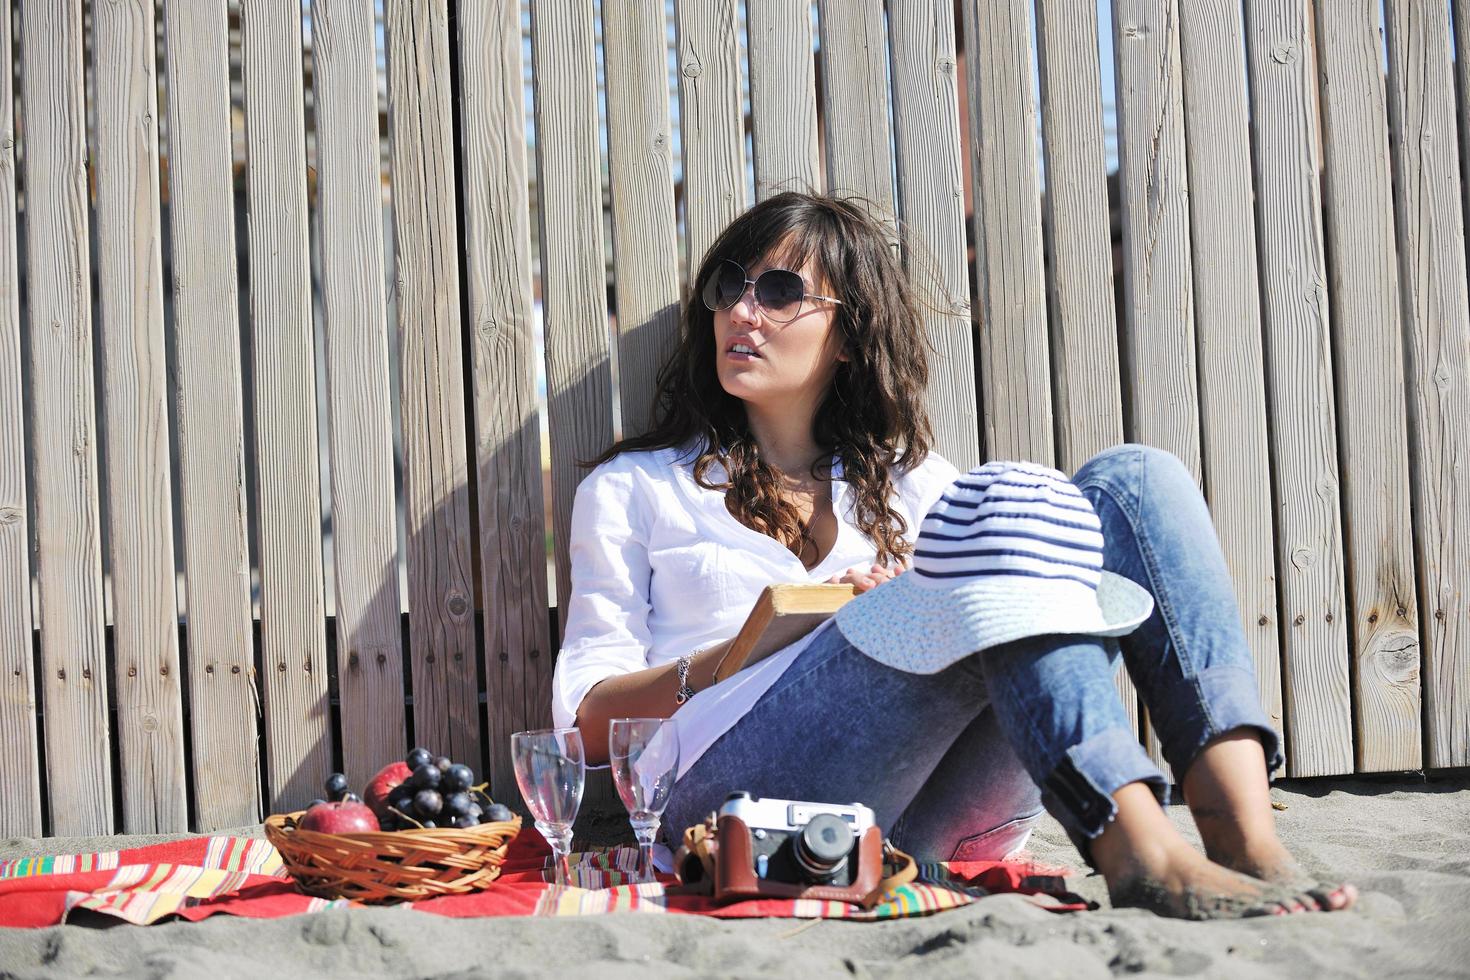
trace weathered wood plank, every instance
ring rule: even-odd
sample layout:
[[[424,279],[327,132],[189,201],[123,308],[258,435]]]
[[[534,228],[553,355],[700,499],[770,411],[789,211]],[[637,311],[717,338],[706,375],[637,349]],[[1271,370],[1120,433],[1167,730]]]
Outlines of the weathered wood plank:
[[[128,833],[182,832],[188,829],[170,469],[162,276],[154,6],[151,2],[101,4],[92,8],[97,259],[107,469],[105,483],[109,506],[108,537],[113,602],[116,721],[121,779],[122,829]]]
[[[1423,663],[1428,767],[1470,765],[1470,565],[1470,314],[1467,310],[1465,236],[1461,194],[1462,162],[1458,156],[1454,81],[1450,71],[1449,24],[1442,5],[1388,0],[1385,6],[1388,59],[1388,99],[1403,320],[1408,356],[1411,478],[1424,632]]]
[[[446,0],[389,0],[386,9],[390,157],[393,185],[398,324],[401,370],[410,627],[415,741],[458,760],[481,758],[468,483],[449,46]]]
[[[818,0],[820,39],[821,94],[827,186],[835,195],[859,195],[872,203],[879,214],[895,214],[896,206],[893,172],[892,129],[889,116],[888,47],[883,0]]]
[[[22,113],[25,120],[25,174],[32,436],[30,458],[33,480],[47,779],[52,833],[60,836],[105,835],[114,830],[102,590],[88,239],[88,172],[81,5],[74,4],[29,5],[21,22],[25,69],[21,76]]]
[[[1048,255],[1047,284],[1056,417],[1057,467],[1070,474],[1100,451],[1123,441],[1120,373],[1099,60],[1096,0],[1040,0],[1035,7],[1042,131],[1045,148],[1047,184],[1042,206],[1044,239]],[[1125,669],[1114,675],[1121,698],[1135,730],[1140,723],[1138,695]]]
[[[735,0],[674,0],[679,73],[680,117],[683,157],[683,200],[685,213],[687,278],[697,270],[708,248],[729,223],[746,208],[743,121],[737,5]]]
[[[578,464],[604,452],[612,443],[611,394],[597,114],[593,8],[575,0],[536,0],[531,7],[533,70],[538,81],[536,92],[537,185],[540,193],[540,244],[548,410],[551,438],[557,592],[561,622],[564,626],[569,588],[569,532],[575,489],[586,471]],[[691,205],[702,193],[686,182]]]
[[[1116,69],[1119,160],[1123,238],[1124,323],[1123,334],[1128,435],[1131,440],[1166,449],[1180,458],[1197,480],[1201,479],[1187,164],[1185,147],[1178,0],[1113,0],[1113,35]]]
[[[1321,58],[1324,164],[1324,219],[1332,300],[1343,495],[1349,602],[1353,647],[1357,769],[1364,771],[1419,769],[1422,765],[1419,631],[1413,557],[1403,353],[1381,44],[1377,0],[1316,4],[1317,35]]]
[[[1046,153],[1047,185],[1043,201],[1043,221],[1050,264],[1047,281],[1057,404],[1057,463],[1065,472],[1073,472],[1096,453],[1123,441],[1120,380],[1100,77],[1097,6],[1092,0],[1040,0],[1036,7],[1042,130]]]
[[[747,16],[754,181],[757,201],[786,190],[818,192],[822,185],[818,153],[814,57],[810,0],[747,0]]]
[[[900,214],[908,235],[905,265],[925,301],[924,320],[931,351],[927,408],[934,427],[935,449],[964,472],[979,462],[980,452],[976,403],[974,353],[975,334],[970,305],[965,224],[963,153],[959,121],[955,22],[951,0],[897,0],[889,6],[895,149]]]
[[[1265,406],[1265,384],[1245,71],[1244,30],[1240,5],[1230,0],[1197,0],[1179,5],[1189,184],[1189,207],[1204,490],[1240,607],[1245,634],[1253,656],[1261,702],[1278,732],[1283,730],[1283,716],[1270,465]]]
[[[343,723],[343,759],[349,780],[359,785],[383,764],[402,757],[406,750],[391,438],[380,183],[372,8],[350,0],[313,0],[313,83],[317,124],[318,196],[322,291],[328,370],[328,407],[335,564],[337,652]]]
[[[230,117],[228,24],[224,8],[207,4],[167,4],[164,11],[169,86],[170,180],[182,523],[187,611],[194,797],[199,830],[241,826],[260,819],[258,738],[259,695],[255,678],[246,520],[244,449]]]
[[[665,21],[662,7],[634,0],[604,0],[602,11],[607,84],[608,137],[613,241],[616,264],[616,311],[619,334],[619,388],[623,434],[643,433],[650,423],[657,371],[676,343],[679,313],[678,247],[672,171],[670,107],[665,44]]]
[[[520,11],[516,5],[462,4],[458,22],[465,269],[472,350],[480,551],[491,790],[498,800],[517,796],[509,745],[511,732],[549,724],[553,647],[549,631],[539,425],[535,389],[535,353]]]
[[[0,784],[13,789],[0,798],[0,837],[37,837],[42,834],[33,643],[29,521],[27,517],[25,474],[26,470],[21,365],[13,71],[0,72],[0,746]],[[0,64],[14,65],[15,52],[11,17],[0,17]]]
[[[300,809],[316,797],[333,764],[324,611],[314,331],[312,318],[305,143],[302,99],[301,10],[296,0],[248,0],[241,7],[241,50],[247,167],[250,312],[259,541],[262,677],[267,791],[271,813]]]
[[[1055,457],[1037,157],[1037,109],[1032,86],[1029,4],[1021,0],[967,0],[963,5],[972,151],[977,297],[981,318],[980,363],[984,426],[983,457],[990,459],[1025,459],[1051,466]]]
[[[1285,622],[1283,689],[1292,776],[1349,773],[1353,760],[1333,385],[1318,174],[1320,169],[1316,66],[1310,10],[1301,0],[1258,0],[1245,6],[1263,320],[1266,334],[1268,416],[1272,419],[1272,464],[1277,494],[1277,548],[1282,616]]]

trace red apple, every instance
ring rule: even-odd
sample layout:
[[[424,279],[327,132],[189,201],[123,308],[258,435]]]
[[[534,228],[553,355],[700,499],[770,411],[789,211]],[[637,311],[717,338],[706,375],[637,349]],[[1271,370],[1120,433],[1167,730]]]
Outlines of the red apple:
[[[381,820],[387,812],[386,800],[393,790],[411,776],[412,771],[404,762],[400,761],[385,765],[368,783],[363,795],[364,801]]]
[[[302,829],[332,834],[374,832],[381,830],[378,820],[372,810],[362,802],[321,802],[308,809],[297,825]]]

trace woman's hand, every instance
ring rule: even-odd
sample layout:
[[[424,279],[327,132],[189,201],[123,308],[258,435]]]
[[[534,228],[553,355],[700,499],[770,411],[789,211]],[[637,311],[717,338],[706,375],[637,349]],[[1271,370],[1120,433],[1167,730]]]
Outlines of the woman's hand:
[[[858,595],[874,588],[902,573],[904,569],[901,565],[886,566],[874,564],[866,568],[859,566],[849,568],[846,572],[830,577],[826,584],[851,584]]]

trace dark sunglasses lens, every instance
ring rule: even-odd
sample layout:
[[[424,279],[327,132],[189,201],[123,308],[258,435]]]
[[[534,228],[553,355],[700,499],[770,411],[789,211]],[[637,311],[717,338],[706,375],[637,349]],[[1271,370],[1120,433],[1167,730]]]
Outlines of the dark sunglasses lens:
[[[727,310],[738,301],[745,288],[745,270],[734,262],[726,260],[719,265],[707,279],[702,292],[702,299],[706,307],[713,311]]]
[[[784,321],[794,318],[799,312],[805,292],[805,283],[797,273],[787,270],[768,270],[757,278],[755,288],[757,300],[773,319]]]

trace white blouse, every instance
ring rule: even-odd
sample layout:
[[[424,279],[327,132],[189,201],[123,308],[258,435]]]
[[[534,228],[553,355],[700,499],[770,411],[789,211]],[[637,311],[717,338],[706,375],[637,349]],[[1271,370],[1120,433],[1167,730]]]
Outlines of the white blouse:
[[[703,488],[693,480],[693,454],[672,450],[626,452],[597,467],[581,482],[575,498],[570,535],[571,590],[564,638],[553,677],[553,715],[556,726],[572,726],[586,692],[603,679],[664,664],[734,636],[765,586],[785,582],[821,582],[854,566],[868,567],[875,559],[875,547],[852,522],[852,497],[838,464],[830,487],[839,530],[831,553],[810,571],[781,542],[741,524],[726,508],[724,493]],[[813,633],[765,660],[702,692],[678,709],[682,775],[716,739],[737,722],[817,633]],[[895,509],[905,517],[910,542],[916,538],[923,517],[958,473],[950,463],[931,453],[922,465],[895,478]],[[714,482],[724,479],[717,463],[709,475]]]

